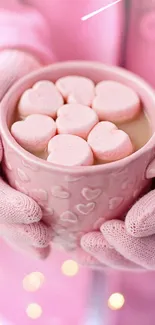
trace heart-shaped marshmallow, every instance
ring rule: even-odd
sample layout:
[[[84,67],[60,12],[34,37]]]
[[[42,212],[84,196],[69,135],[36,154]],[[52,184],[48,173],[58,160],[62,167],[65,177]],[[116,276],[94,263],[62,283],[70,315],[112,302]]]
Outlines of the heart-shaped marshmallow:
[[[27,150],[31,152],[36,152],[44,150],[47,146],[49,141],[56,133],[56,124],[52,118],[47,116],[36,114],[27,117],[25,120],[16,122],[13,124],[11,128],[11,132],[13,136],[20,145]]]
[[[21,97],[20,102],[19,100],[18,110],[19,116],[22,118],[32,114],[41,114],[50,116],[55,119],[57,111],[64,103],[62,96],[56,87],[51,81],[45,81],[47,80],[43,81],[40,81],[36,83],[35,84],[32,88],[25,91]]]
[[[58,111],[58,117],[56,121],[58,132],[58,133],[63,134],[70,134],[79,136],[85,139],[86,139],[88,135],[92,128],[96,125],[98,121],[98,117],[96,113],[90,107],[78,104],[66,104],[68,105],[63,105]]]
[[[76,103],[90,106],[94,97],[95,93],[95,86],[92,80],[89,79],[85,77],[79,76],[65,76],[67,77],[63,77],[58,80],[57,79],[56,85],[58,89],[68,103]]]
[[[88,142],[93,152],[96,159],[100,162],[110,162],[118,160],[123,158],[133,153],[133,146],[129,137],[124,131],[118,129],[113,123],[109,122],[99,122],[92,130],[89,135],[88,138]]]
[[[48,147],[49,157],[48,155],[47,161],[51,162],[54,164],[66,166],[71,166],[92,165],[94,161],[93,154],[87,142],[81,138],[77,136],[71,135],[57,135],[52,139],[50,141]]]
[[[137,116],[141,109],[140,100],[138,96],[134,90],[120,83],[113,81],[103,81],[99,83],[98,83],[95,89],[96,93],[96,96],[93,101],[92,105],[93,109],[97,112],[98,115],[100,120],[105,120],[113,122],[121,122],[128,121],[135,118]]]

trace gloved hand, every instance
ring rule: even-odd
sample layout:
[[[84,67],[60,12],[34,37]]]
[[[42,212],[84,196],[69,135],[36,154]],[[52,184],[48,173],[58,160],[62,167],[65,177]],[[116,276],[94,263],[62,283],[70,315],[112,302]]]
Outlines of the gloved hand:
[[[40,208],[35,201],[23,194],[13,189],[5,183],[0,175],[0,237],[2,237],[10,244],[21,250],[25,250],[34,256],[41,258],[48,256],[50,250],[49,243],[51,240],[51,230],[41,221],[42,217],[42,213]],[[40,67],[40,63],[30,54],[14,50],[0,52],[0,100],[1,100],[12,84],[21,77],[35,69]],[[2,159],[2,145],[0,141],[0,163]]]
[[[81,246],[84,251],[85,252],[79,251],[79,263],[81,259],[83,264],[91,265],[102,268],[106,266],[119,269],[134,270],[138,269],[145,270],[143,269],[154,270],[155,268],[155,190],[153,190],[137,201],[135,204],[126,215],[125,221],[114,220],[105,222],[101,227],[99,232],[92,232],[83,236],[81,240]]]
[[[4,96],[5,94],[8,90],[15,82],[16,81],[25,75],[40,67],[41,67],[41,65],[36,58],[31,55],[31,54],[17,50],[5,50],[0,52],[0,101]]]

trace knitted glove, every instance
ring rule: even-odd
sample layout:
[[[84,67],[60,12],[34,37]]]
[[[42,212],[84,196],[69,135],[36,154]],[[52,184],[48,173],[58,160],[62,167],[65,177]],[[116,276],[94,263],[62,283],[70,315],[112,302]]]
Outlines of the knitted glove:
[[[6,240],[10,244],[18,249],[26,251],[34,256],[41,258],[45,258],[49,253],[49,243],[51,239],[51,230],[41,221],[42,217],[42,213],[40,207],[32,199],[8,186],[0,176],[0,236]],[[0,51],[0,101],[12,84],[21,77],[33,70],[40,67],[39,62],[34,57],[29,54],[15,50]],[[2,159],[2,145],[0,141],[0,162]]]
[[[21,51],[15,50],[5,50],[0,52],[0,101],[4,96],[5,94],[8,90],[15,82],[16,81],[25,75],[40,67],[40,63],[30,54]]]
[[[130,210],[127,214],[124,223],[123,221],[115,220],[105,222],[101,227],[99,232],[92,232],[83,236],[81,242],[81,246],[85,253],[79,250],[79,261],[87,265],[99,267],[103,267],[107,266],[119,269],[136,270],[140,269],[142,270],[146,269],[153,270],[155,269],[155,190],[153,190],[140,199]]]

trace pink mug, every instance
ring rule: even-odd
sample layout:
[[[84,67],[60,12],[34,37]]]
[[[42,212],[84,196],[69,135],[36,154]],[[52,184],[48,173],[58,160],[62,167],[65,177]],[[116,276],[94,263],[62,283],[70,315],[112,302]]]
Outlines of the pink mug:
[[[111,79],[127,85],[133,88],[139,95],[144,105],[145,111],[150,121],[150,125],[153,131],[155,130],[155,94],[152,88],[144,81],[133,74],[123,69],[116,67],[107,66],[103,64],[91,62],[72,61],[72,62],[57,63],[29,75],[17,82],[8,92],[1,103],[0,116],[0,123],[1,133],[4,149],[4,154],[3,169],[7,178],[9,183],[15,188],[27,194],[36,200],[40,205],[44,212],[44,220],[52,225],[55,242],[61,245],[67,250],[71,250],[76,248],[82,235],[89,231],[98,230],[104,221],[113,218],[122,218],[129,208],[144,190],[149,186],[151,182],[150,178],[155,175],[154,163],[155,153],[155,135],[154,133],[145,146],[131,155],[119,161],[103,165],[85,166],[73,168],[53,165],[30,154],[18,145],[10,133],[10,126],[14,118],[14,114],[17,103],[22,93],[36,82],[45,79],[55,81],[59,78],[66,75],[81,75],[90,78],[96,83],[102,80]]]

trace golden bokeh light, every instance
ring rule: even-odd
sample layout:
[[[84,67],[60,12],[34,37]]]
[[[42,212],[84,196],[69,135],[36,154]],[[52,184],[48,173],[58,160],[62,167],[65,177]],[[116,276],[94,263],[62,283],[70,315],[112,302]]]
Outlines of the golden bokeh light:
[[[42,310],[41,306],[36,303],[32,303],[30,304],[29,304],[26,310],[27,316],[32,319],[36,319],[40,317],[42,314]]]
[[[27,291],[34,292],[40,289],[43,284],[45,280],[45,279],[44,275],[40,272],[33,272],[24,277],[23,282],[23,288]]]
[[[74,276],[78,273],[79,269],[79,267],[77,263],[73,260],[66,260],[62,265],[61,269],[63,274],[70,277]]]
[[[108,307],[112,310],[118,310],[122,308],[125,302],[125,298],[124,297],[121,293],[114,293],[109,297],[108,302]]]

